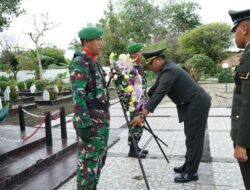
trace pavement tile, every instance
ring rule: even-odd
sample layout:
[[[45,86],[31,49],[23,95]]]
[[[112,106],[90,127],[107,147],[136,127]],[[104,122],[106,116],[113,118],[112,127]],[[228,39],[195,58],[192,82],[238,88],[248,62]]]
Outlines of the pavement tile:
[[[185,136],[183,130],[183,123],[179,123],[175,106],[168,98],[165,98],[156,110],[147,119],[155,134],[170,146],[169,147],[161,146],[171,162],[169,163],[166,162],[157,144],[150,134],[145,129],[139,145],[141,147],[148,143],[146,147],[149,151],[147,158],[142,160],[145,171],[149,184],[151,190],[241,190],[245,189],[243,183],[238,164],[233,157],[233,147],[230,135],[230,129],[231,123],[230,119],[233,84],[228,84],[228,93],[225,93],[225,88],[224,84],[216,84],[212,85],[202,84],[212,97],[212,107],[209,113],[207,134],[208,132],[210,153],[212,157],[212,162],[202,162],[198,170],[199,180],[197,181],[184,184],[178,184],[174,183],[174,178],[177,174],[173,173],[173,167],[179,166],[183,165],[185,152]],[[127,155],[129,148],[127,144],[128,130],[126,127],[119,128],[126,123],[119,102],[111,106],[111,133],[115,133],[121,138],[114,146],[109,149],[108,156],[105,167],[103,168],[101,177],[97,189],[102,190],[142,190],[147,189],[144,182],[139,164],[137,159],[128,157]],[[74,177],[58,190],[71,190],[75,189],[76,184]]]

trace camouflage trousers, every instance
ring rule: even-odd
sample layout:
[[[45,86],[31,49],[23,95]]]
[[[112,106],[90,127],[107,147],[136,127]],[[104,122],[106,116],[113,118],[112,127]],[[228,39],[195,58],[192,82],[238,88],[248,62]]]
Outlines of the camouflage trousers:
[[[136,144],[137,146],[139,142],[143,133],[143,127],[139,126],[134,126],[136,127],[131,127],[130,130],[133,135],[135,139]],[[128,134],[128,145],[132,145],[133,144],[132,139],[130,132]],[[134,112],[130,112],[130,120],[132,120],[136,115],[136,113]]]
[[[104,166],[107,154],[107,150],[109,133],[109,123],[104,123],[106,124],[96,124],[96,129],[93,133],[89,139],[83,140],[79,137],[78,150],[78,154],[79,158],[77,166],[77,190],[92,190],[96,189],[100,176],[101,170]]]

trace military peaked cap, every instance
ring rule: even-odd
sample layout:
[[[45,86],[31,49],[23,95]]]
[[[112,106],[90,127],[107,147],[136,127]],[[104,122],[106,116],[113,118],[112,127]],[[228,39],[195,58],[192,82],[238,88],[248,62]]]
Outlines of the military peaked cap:
[[[89,40],[93,40],[98,38],[102,36],[103,32],[103,29],[96,27],[85,27],[87,28],[82,28],[78,33],[78,37],[81,39]]]
[[[143,52],[143,55],[146,60],[147,60],[146,65],[152,61],[154,59],[162,55],[164,55],[164,50],[167,48],[164,48],[160,49],[147,52]]]
[[[250,19],[250,9],[246,9],[248,10],[237,11],[231,10],[228,12],[233,22],[233,26],[231,30],[233,32],[235,32],[238,25],[241,21],[245,20]]]
[[[127,52],[130,53],[136,53],[139,52],[142,48],[144,46],[140,43],[134,43],[130,45],[129,45],[127,49]]]

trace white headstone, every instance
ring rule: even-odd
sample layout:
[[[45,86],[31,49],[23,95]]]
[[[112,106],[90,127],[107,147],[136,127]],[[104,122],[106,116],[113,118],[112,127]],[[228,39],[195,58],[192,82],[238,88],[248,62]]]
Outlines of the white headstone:
[[[59,93],[59,89],[58,89],[57,85],[54,85],[54,89],[56,93]]]
[[[50,96],[48,91],[46,90],[44,90],[43,95],[43,100],[48,101],[50,100]]]
[[[9,86],[5,89],[4,94],[4,99],[5,101],[9,101],[10,99],[10,87]]]
[[[30,88],[30,92],[33,93],[37,92],[36,91],[36,87],[34,83]]]
[[[0,96],[0,111],[2,108],[2,101]]]
[[[19,90],[18,86],[17,85],[16,88],[15,86],[17,93]]]

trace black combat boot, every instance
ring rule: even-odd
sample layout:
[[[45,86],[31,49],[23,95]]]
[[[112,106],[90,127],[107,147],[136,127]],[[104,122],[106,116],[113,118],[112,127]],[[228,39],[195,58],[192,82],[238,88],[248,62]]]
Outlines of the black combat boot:
[[[130,149],[128,155],[130,157],[138,158],[137,157],[137,156],[135,148],[133,145],[130,145]],[[140,153],[139,156],[139,157],[143,159],[144,158],[146,158],[146,155],[144,153]],[[137,148],[138,154],[140,152],[139,148],[138,150]]]
[[[142,153],[146,155],[150,152],[148,150],[144,149],[142,152]],[[139,151],[140,153],[142,149],[138,147],[137,146],[138,149],[138,153]]]

